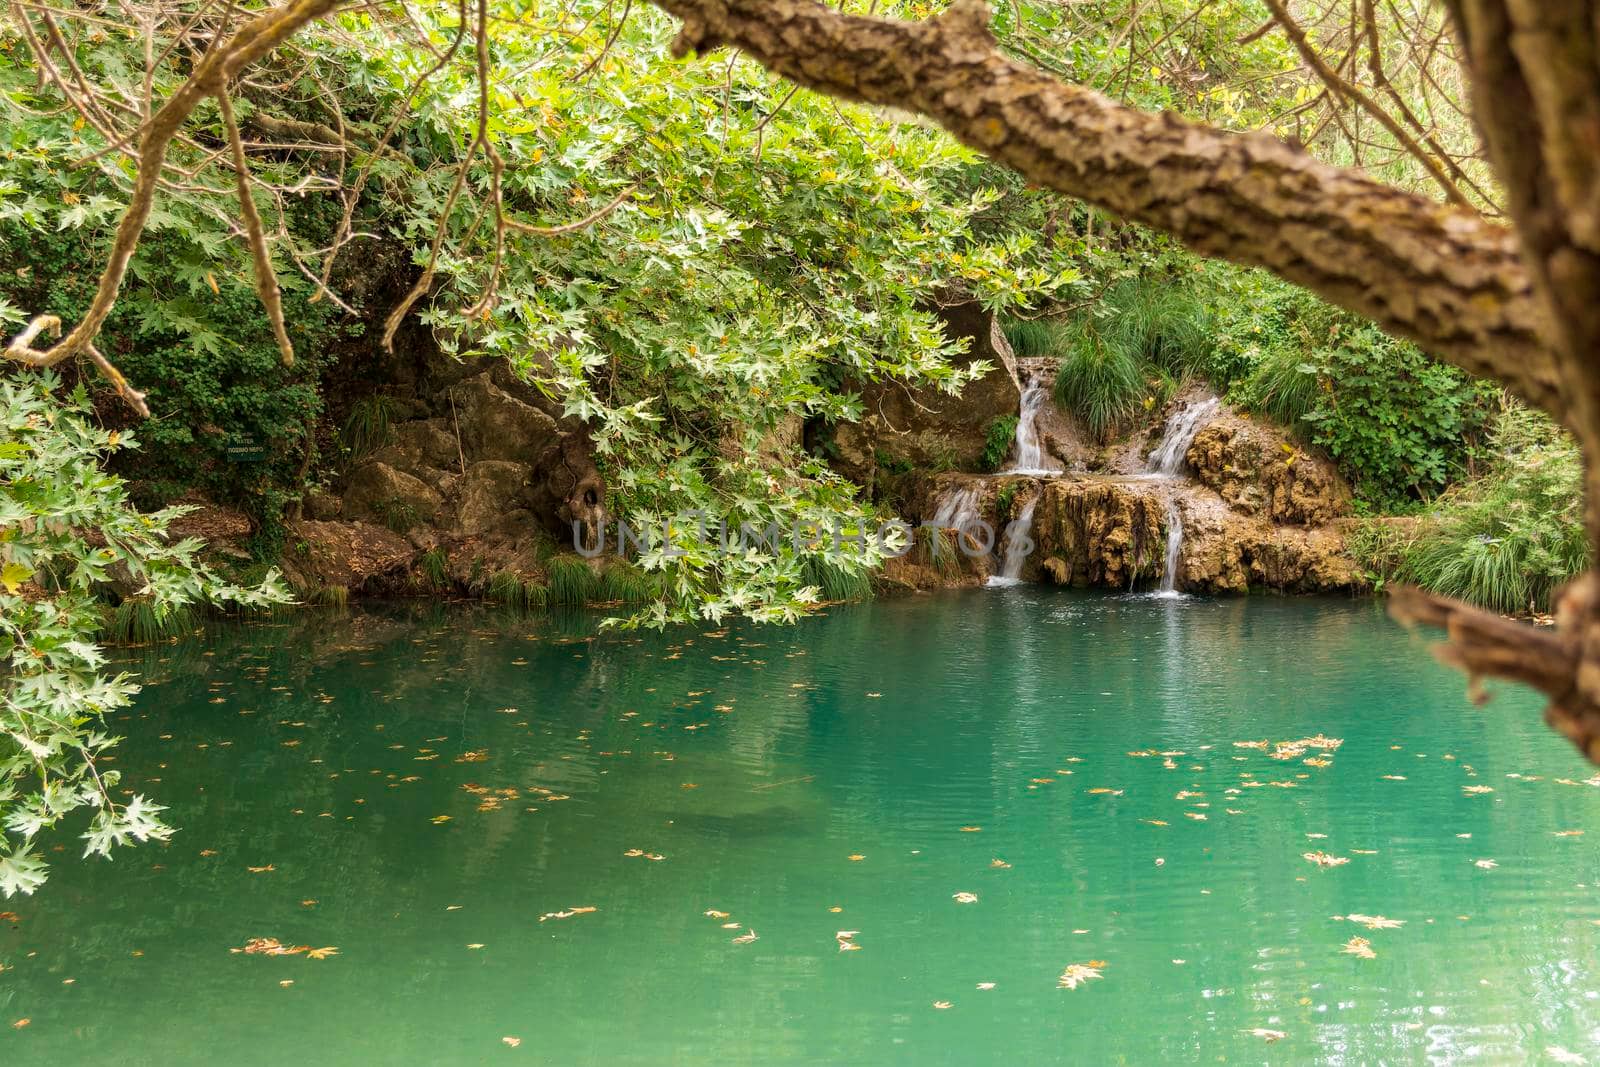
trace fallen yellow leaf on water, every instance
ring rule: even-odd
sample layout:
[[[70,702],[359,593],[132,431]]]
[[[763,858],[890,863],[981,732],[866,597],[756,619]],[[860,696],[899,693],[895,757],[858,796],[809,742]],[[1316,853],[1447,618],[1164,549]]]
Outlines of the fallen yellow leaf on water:
[[[1345,857],[1337,857],[1323,851],[1317,851],[1304,853],[1303,858],[1312,863],[1321,867],[1332,867],[1348,863],[1349,859]]]
[[[1403,925],[1405,921],[1392,919],[1379,915],[1368,915],[1353,913],[1341,918],[1367,926],[1370,929],[1388,929],[1397,928]]]
[[[1076,963],[1068,965],[1058,979],[1058,988],[1073,990],[1085,981],[1102,978],[1101,969],[1105,964],[1101,961],[1091,961],[1085,964]]]
[[[306,954],[309,958],[319,960],[326,959],[338,954],[338,948],[329,946],[320,948],[308,949]]]
[[[1123,795],[1124,790],[1120,789],[1114,789],[1107,787],[1096,787],[1088,789],[1088,793],[1092,795],[1106,795],[1119,796]]]
[[[247,866],[247,870],[251,873],[263,873],[275,871],[275,866],[271,864],[263,866]]]
[[[755,931],[752,929],[746,933],[732,939],[732,943],[737,944],[749,944],[759,939]]]
[[[478,950],[484,948],[486,944],[480,943],[472,943],[465,946],[470,950]]]
[[[996,987],[996,983],[992,982],[980,982],[976,984],[976,989],[985,991],[994,989]]]
[[[940,1010],[946,1010],[952,1008],[952,1003],[948,1001],[939,1000],[933,1002],[933,1008]]]
[[[981,832],[982,828],[979,826],[964,826],[960,828],[960,832],[969,833]]]
[[[1464,795],[1481,795],[1495,792],[1493,788],[1485,785],[1473,785],[1469,786],[1464,786],[1462,791]]]
[[[1554,832],[1553,836],[1562,837],[1574,837],[1583,835],[1584,831],[1580,829],[1574,829]]]
[[[31,1024],[31,1018],[21,1018],[12,1024],[12,1028],[18,1030],[25,1028]]]
[[[439,825],[444,823],[450,821],[452,817],[448,815],[440,815],[433,817],[430,821],[435,825]]]
[[[713,909],[709,909],[703,913],[707,917],[719,920],[729,918],[729,913],[724,912]]]
[[[996,869],[1010,869],[1012,865],[1009,863],[998,858],[991,859],[990,867]]]
[[[978,901],[978,897],[974,894],[969,892],[958,892],[952,896],[954,900],[959,903],[974,903]]]
[[[1342,948],[1343,953],[1355,955],[1361,958],[1370,959],[1375,958],[1375,954],[1368,939],[1358,936],[1350,939]]]
[[[288,988],[290,987],[295,983],[291,978],[278,981],[281,988]]]
[[[847,857],[848,861],[856,862],[863,861],[866,857],[861,854],[852,854]]]
[[[516,1048],[520,1046],[522,1042],[521,1038],[513,1036],[506,1036],[501,1039],[502,1043],[512,1048]]]
[[[1491,859],[1479,859],[1474,861],[1475,866],[1484,869],[1492,869],[1498,866],[1497,862]]]
[[[596,912],[597,908],[593,906],[584,906],[570,909],[542,914],[538,921],[543,922],[550,919],[565,919],[578,915]]]
[[[1286,1032],[1264,1028],[1251,1028],[1244,1031],[1253,1036],[1262,1038],[1269,1043],[1278,1041],[1287,1036]]]

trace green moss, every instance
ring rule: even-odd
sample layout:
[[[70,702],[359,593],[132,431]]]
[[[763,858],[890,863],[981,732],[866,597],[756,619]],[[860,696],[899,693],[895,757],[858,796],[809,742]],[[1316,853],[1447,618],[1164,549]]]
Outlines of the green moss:
[[[994,419],[987,428],[984,448],[980,461],[983,470],[992,472],[1000,469],[1008,455],[1015,438],[1019,419],[1018,415],[1006,415]]]

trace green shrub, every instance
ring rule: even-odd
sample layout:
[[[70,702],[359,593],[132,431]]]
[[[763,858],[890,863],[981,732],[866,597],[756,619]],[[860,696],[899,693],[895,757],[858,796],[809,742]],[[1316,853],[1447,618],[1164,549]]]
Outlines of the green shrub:
[[[1370,323],[1327,304],[1299,288],[1254,272],[1234,272],[1219,283],[1216,343],[1205,368],[1208,376],[1234,403],[1290,425],[1332,455],[1366,507],[1383,511],[1406,510],[1437,495],[1466,470],[1481,446],[1499,397],[1498,389],[1432,359],[1414,345],[1392,338]]]
[[[1581,458],[1575,445],[1548,418],[1514,407],[1497,420],[1492,439],[1492,462],[1486,474],[1453,488],[1439,499],[1406,540],[1379,524],[1371,524],[1352,543],[1352,553],[1380,579],[1399,580],[1501,612],[1548,611],[1553,593],[1588,566],[1588,550],[1583,525],[1583,486]]]
[[[199,618],[194,609],[186,605],[159,605],[149,598],[136,596],[124,599],[111,610],[102,635],[108,643],[120,645],[141,645],[170,640],[192,631],[199,625]]]
[[[855,601],[872,599],[873,591],[869,572],[830,562],[818,556],[806,556],[804,563],[804,583],[818,588],[825,601]]]
[[[984,449],[979,462],[983,470],[992,472],[1000,469],[1009,454],[1016,435],[1019,419],[1018,415],[1006,415],[994,419],[987,428]]]
[[[424,578],[436,589],[446,588],[450,583],[448,572],[448,557],[443,547],[435,547],[424,553],[419,561],[419,568]]]
[[[560,554],[552,557],[546,564],[549,579],[548,592],[548,604],[555,606],[581,606],[594,599],[599,591],[599,580],[587,561],[573,554]]]
[[[1074,332],[1073,342],[1061,362],[1055,385],[1055,396],[1061,407],[1079,414],[1093,434],[1103,440],[1109,439],[1118,427],[1137,412],[1147,391],[1144,369],[1136,354],[1119,345],[1108,343],[1093,323],[1084,322]]]
[[[1044,319],[1026,320],[1009,319],[1002,322],[1002,330],[1015,355],[1020,358],[1032,358],[1056,356],[1065,349],[1062,327],[1056,322]]]
[[[380,394],[362,398],[354,403],[340,431],[340,442],[347,451],[347,462],[354,463],[378,450],[388,443],[399,412],[399,405],[393,398]]]

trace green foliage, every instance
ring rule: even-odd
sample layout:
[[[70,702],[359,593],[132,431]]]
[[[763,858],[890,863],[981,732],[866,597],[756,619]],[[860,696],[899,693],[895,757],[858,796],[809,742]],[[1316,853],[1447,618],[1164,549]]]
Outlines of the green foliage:
[[[1491,441],[1491,462],[1486,474],[1457,486],[1440,498],[1408,538],[1397,536],[1392,526],[1373,522],[1351,546],[1356,557],[1383,580],[1399,580],[1501,612],[1548,611],[1554,591],[1588,567],[1588,548],[1583,526],[1582,460],[1574,443],[1544,416],[1513,406],[1497,419]]]
[[[1056,400],[1063,408],[1079,415],[1093,434],[1102,440],[1108,439],[1118,427],[1140,410],[1142,398],[1148,395],[1148,384],[1137,354],[1119,345],[1109,343],[1093,323],[1081,321],[1073,332],[1072,344],[1061,361],[1054,391]]]
[[[1142,276],[1116,282],[1093,309],[1098,331],[1107,345],[1119,349],[1142,365],[1180,379],[1205,369],[1213,344],[1214,332],[1210,313],[1200,289],[1190,277]]]
[[[1052,357],[1064,350],[1066,343],[1061,325],[1053,320],[1043,319],[1024,320],[1007,318],[1002,324],[1003,332],[1015,355],[1020,358]]]
[[[522,611],[542,611],[549,601],[548,590],[546,586],[531,578],[525,578],[510,569],[494,572],[489,578],[485,595],[488,600]]]
[[[1373,325],[1326,304],[1302,290],[1259,274],[1234,272],[1220,298],[1218,342],[1209,362],[1209,375],[1237,404],[1285,422],[1330,453],[1368,506],[1382,510],[1404,510],[1439,493],[1463,474],[1482,442],[1499,396],[1498,389],[1434,360],[1412,344],[1392,338]]]
[[[1014,501],[1021,484],[1016,481],[1007,481],[998,491],[996,495],[996,508],[999,515],[1004,519],[1009,518]]]
[[[450,584],[448,569],[448,557],[443,547],[437,546],[422,554],[419,561],[419,569],[422,575],[434,589],[446,589]]]
[[[102,631],[103,638],[109,643],[117,645],[143,645],[177,638],[194,630],[199,619],[187,604],[161,604],[149,597],[137,596],[124,599],[111,610]]]
[[[347,462],[355,463],[388,444],[399,409],[398,403],[391,397],[381,394],[373,394],[358,399],[352,406],[340,431],[340,442],[347,451]]]
[[[806,559],[804,572],[807,584],[816,587],[824,601],[858,601],[872,598],[873,591],[869,572],[865,569],[813,556]]]
[[[172,831],[159,819],[161,808],[140,795],[117,800],[118,772],[95,765],[116,740],[104,732],[104,715],[128,705],[139,688],[128,676],[105,673],[105,654],[95,642],[105,619],[95,592],[119,573],[135,582],[151,614],[129,626],[160,628],[190,604],[231,602],[254,607],[289,599],[274,576],[255,590],[228,585],[196,559],[197,540],[168,541],[166,528],[185,508],[142,514],[131,505],[124,481],[101,468],[103,456],[136,446],[130,436],[100,429],[89,420],[87,392],[79,388],[65,403],[50,395],[60,382],[52,375],[29,375],[20,379],[0,378],[0,663],[0,862],[0,894],[33,893],[47,875],[36,839],[77,809],[91,809],[84,854],[106,855],[116,845],[167,837]]]
[[[597,598],[600,591],[600,581],[588,561],[574,554],[562,554],[552,557],[546,564],[548,575],[548,603],[553,606],[581,606]]]
[[[993,419],[986,430],[985,445],[980,460],[981,469],[992,472],[1000,469],[1009,454],[1016,435],[1019,419],[1018,415],[1008,415]]]

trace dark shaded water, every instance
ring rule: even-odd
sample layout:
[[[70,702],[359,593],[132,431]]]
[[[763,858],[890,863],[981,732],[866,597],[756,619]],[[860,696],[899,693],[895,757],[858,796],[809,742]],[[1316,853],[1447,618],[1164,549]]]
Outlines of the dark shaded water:
[[[732,628],[590,638],[589,621],[511,620],[469,610],[300,619],[227,631],[213,644],[163,650],[160,681],[120,726],[125,784],[170,805],[177,838],[94,863],[59,855],[51,882],[0,931],[0,1062],[33,1064],[932,1063],[1519,1060],[1597,1048],[1600,792],[1580,758],[1540,724],[1535,700],[1516,692],[1474,709],[1454,677],[1368,603],[1256,599],[1211,602],[1100,598],[1023,587],[841,608],[791,629]],[[230,953],[254,937],[338,951],[327,959]],[[1069,990],[1058,979],[1072,963],[1099,971]],[[1319,734],[1342,745],[1277,748]]]

